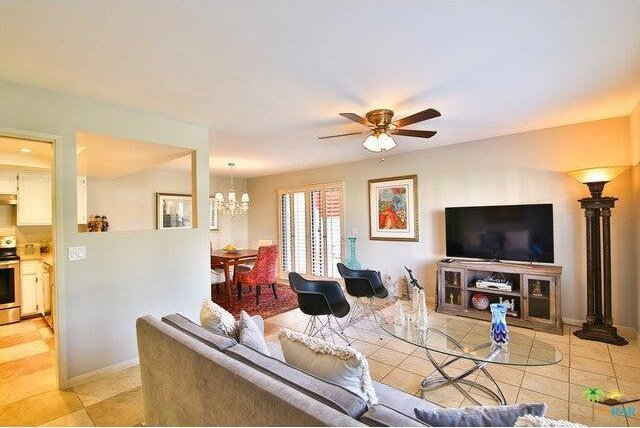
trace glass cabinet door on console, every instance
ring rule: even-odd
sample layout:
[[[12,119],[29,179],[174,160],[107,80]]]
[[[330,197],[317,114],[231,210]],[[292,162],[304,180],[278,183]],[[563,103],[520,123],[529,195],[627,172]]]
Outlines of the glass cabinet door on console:
[[[550,276],[524,275],[523,277],[525,290],[523,294],[525,303],[524,308],[524,319],[549,324],[555,324],[556,320],[555,307],[555,303],[556,287],[555,278]]]
[[[444,307],[460,310],[464,307],[463,299],[465,298],[463,290],[465,278],[465,272],[461,269],[448,268],[448,269],[441,269],[439,281],[444,286],[439,289],[443,291],[439,297],[440,301],[439,304]]]

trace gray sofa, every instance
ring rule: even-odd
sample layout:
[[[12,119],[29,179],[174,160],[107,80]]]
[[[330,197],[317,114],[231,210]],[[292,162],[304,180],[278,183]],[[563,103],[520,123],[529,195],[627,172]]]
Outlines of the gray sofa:
[[[433,404],[380,383],[374,382],[379,403],[369,409],[361,398],[347,390],[300,371],[284,362],[277,344],[269,344],[273,357],[268,357],[238,343],[233,339],[211,333],[181,315],[176,314],[163,317],[161,321],[149,316],[139,318],[136,325],[146,426],[405,426],[425,426],[414,418],[414,407],[438,407]]]

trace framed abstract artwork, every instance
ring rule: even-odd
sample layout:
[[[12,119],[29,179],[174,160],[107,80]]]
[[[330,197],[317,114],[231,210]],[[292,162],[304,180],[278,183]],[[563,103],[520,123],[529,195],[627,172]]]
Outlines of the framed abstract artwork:
[[[397,241],[408,241],[417,242],[419,238],[417,182],[417,175],[401,176],[369,180],[369,204],[370,240]]]

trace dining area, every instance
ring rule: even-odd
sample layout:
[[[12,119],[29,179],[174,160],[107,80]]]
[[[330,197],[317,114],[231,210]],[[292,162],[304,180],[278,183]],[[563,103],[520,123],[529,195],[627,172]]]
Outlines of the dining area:
[[[297,307],[297,299],[286,283],[279,283],[277,273],[278,245],[269,240],[260,240],[251,248],[234,248],[231,244],[216,250],[211,243],[210,248],[211,280],[211,300],[235,314],[243,310],[264,315],[277,314]]]

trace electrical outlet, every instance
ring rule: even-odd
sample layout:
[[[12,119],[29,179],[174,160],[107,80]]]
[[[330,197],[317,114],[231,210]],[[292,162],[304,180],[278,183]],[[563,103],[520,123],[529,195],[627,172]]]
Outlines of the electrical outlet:
[[[68,254],[69,260],[70,261],[86,260],[86,247],[84,246],[81,246],[77,247],[70,247],[68,248],[69,256]]]

